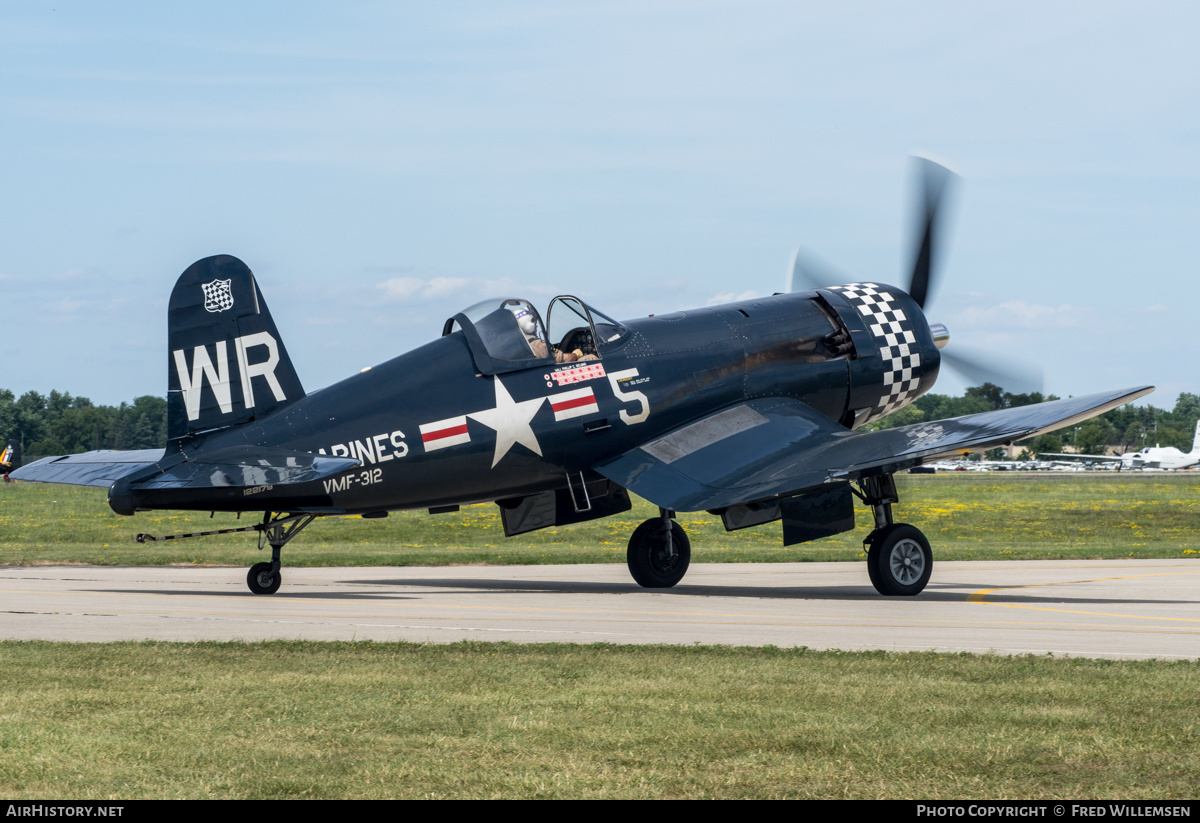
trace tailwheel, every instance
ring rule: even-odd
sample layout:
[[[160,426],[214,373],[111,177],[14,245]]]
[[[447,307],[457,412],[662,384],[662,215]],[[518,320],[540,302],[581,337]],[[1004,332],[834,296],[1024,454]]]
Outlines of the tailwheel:
[[[250,569],[247,576],[247,583],[252,593],[259,595],[274,594],[281,586],[281,548],[314,520],[316,515],[309,513],[279,513],[265,512],[262,523],[254,527],[259,533],[259,550],[269,544],[272,550],[272,561],[256,563]]]
[[[269,562],[260,562],[251,567],[247,576],[247,584],[252,593],[260,595],[275,593],[281,586],[281,572],[277,564]]]
[[[868,571],[872,583],[879,593],[886,596],[914,596],[924,589],[930,578],[933,562],[932,554],[929,542],[920,530],[908,524],[896,523],[875,530],[868,539]]]
[[[632,534],[628,544],[627,561],[630,573],[639,585],[646,588],[669,588],[675,586],[684,576],[690,564],[690,542],[682,526],[668,516],[645,520]]]

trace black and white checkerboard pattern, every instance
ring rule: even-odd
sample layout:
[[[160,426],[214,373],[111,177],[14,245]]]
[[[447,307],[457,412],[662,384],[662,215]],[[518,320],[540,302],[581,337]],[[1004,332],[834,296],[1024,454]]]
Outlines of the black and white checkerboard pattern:
[[[204,306],[207,311],[214,313],[218,313],[232,308],[234,301],[231,290],[231,279],[222,280],[218,279],[202,285],[205,300]]]
[[[896,305],[894,296],[883,287],[868,283],[856,283],[830,289],[842,293],[864,318],[868,329],[876,339],[883,366],[883,385],[884,393],[869,415],[868,420],[877,419],[915,400],[921,376],[919,369],[921,362],[911,319]]]

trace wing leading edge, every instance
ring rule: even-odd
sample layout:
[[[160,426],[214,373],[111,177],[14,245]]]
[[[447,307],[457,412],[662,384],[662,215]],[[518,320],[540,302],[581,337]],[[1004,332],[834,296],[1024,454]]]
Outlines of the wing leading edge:
[[[760,398],[703,418],[594,467],[598,472],[661,507],[678,511],[710,510],[787,495],[833,482],[891,473],[954,455],[989,448],[1034,436],[1082,421],[1150,393],[1154,387],[1144,386],[860,434],[841,427],[803,403],[789,398]]]

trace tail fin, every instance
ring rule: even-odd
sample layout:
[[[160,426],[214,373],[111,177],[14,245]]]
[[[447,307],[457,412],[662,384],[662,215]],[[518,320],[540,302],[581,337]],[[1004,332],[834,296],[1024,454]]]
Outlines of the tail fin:
[[[1200,421],[1198,421],[1196,427],[1193,444],[1191,452],[1194,455],[1200,454]]]
[[[168,312],[168,438],[179,439],[207,430],[230,427],[255,420],[302,398],[305,394],[251,270],[242,261],[226,254],[194,262],[179,278],[171,295]]]

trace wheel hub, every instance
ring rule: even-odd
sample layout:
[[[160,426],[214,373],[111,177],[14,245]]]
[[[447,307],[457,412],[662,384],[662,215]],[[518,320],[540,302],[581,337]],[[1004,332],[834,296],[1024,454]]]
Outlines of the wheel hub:
[[[651,553],[652,562],[655,569],[662,572],[669,572],[674,568],[678,560],[677,553],[667,548],[665,542],[656,547]]]
[[[921,546],[915,541],[911,539],[905,539],[898,542],[892,549],[890,563],[890,569],[893,576],[897,581],[906,585],[915,581],[921,577],[925,568],[925,558]]]

